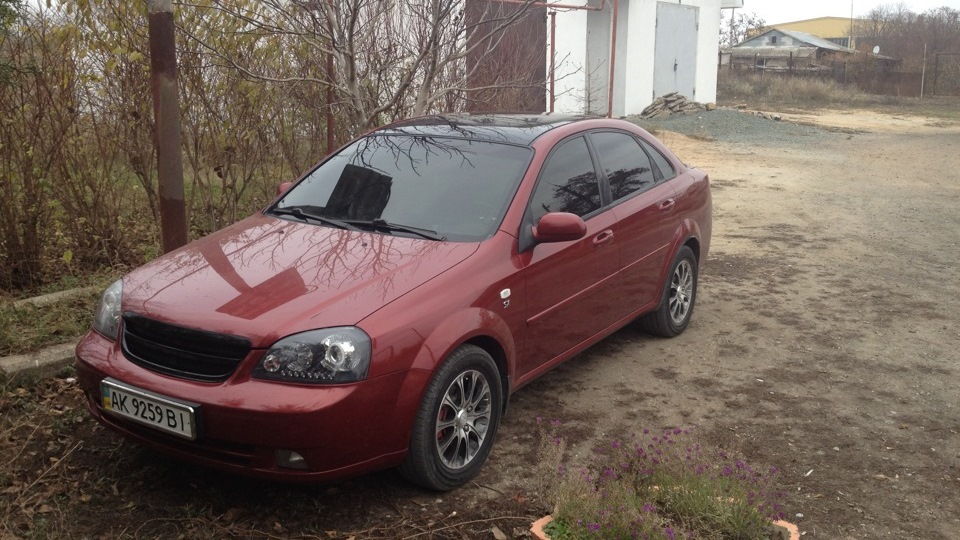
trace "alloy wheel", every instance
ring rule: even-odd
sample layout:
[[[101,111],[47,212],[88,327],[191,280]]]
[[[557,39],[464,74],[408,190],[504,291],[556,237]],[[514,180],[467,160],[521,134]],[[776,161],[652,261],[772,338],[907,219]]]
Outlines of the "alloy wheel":
[[[669,302],[670,314],[672,321],[675,325],[679,325],[683,324],[689,313],[692,301],[694,285],[693,270],[690,260],[684,259],[679,262],[672,275]]]
[[[471,463],[483,445],[491,420],[491,388],[483,374],[475,370],[470,370],[457,375],[445,392],[438,411],[436,423],[436,446],[437,454],[444,466],[454,470],[463,468]]]

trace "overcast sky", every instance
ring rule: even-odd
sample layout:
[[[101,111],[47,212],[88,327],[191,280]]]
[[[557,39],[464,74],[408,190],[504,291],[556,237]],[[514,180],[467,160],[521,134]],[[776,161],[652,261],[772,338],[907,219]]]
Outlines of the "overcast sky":
[[[744,12],[755,12],[769,24],[781,23],[826,16],[850,17],[851,11],[851,0],[806,0],[798,2],[779,0],[744,0]],[[914,12],[920,13],[930,9],[944,6],[960,10],[960,0],[904,0],[903,3]],[[854,16],[860,16],[865,14],[875,7],[881,5],[893,5],[898,2],[891,2],[872,0],[853,0],[852,4]]]

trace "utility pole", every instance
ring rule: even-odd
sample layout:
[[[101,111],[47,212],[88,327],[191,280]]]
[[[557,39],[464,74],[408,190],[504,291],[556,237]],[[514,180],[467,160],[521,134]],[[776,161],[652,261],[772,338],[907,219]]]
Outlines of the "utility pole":
[[[732,47],[737,44],[735,40],[735,22],[736,8],[731,8],[730,13],[731,14],[730,21],[729,42],[729,46]]]
[[[848,44],[850,49],[855,49],[854,42],[854,4],[853,0],[851,0],[850,23],[850,35]]]
[[[154,137],[157,154],[162,250],[166,253],[185,245],[188,241],[181,148],[181,137],[180,114],[178,102],[178,78],[176,58],[175,31],[172,0],[148,0],[149,32],[149,43],[151,59],[151,87],[154,107],[155,125]]]

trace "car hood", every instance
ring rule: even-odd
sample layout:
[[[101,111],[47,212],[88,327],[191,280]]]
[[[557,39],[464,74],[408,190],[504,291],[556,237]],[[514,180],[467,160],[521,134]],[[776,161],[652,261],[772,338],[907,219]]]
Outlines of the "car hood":
[[[302,331],[324,327],[353,325],[378,309],[462,261],[478,249],[478,244],[441,242],[364,232],[348,231],[287,221],[264,215],[256,215],[174,251],[134,271],[124,278],[123,309],[182,326],[248,337],[257,348],[267,347],[281,337]]]

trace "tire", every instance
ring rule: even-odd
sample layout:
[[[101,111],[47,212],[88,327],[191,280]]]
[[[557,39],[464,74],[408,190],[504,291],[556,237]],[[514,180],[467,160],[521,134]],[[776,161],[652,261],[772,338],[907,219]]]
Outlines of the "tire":
[[[682,246],[677,253],[667,277],[659,306],[656,310],[641,317],[640,322],[642,328],[652,334],[663,337],[675,337],[684,331],[689,324],[693,311],[696,298],[698,275],[698,263],[692,250],[687,246]]]
[[[463,345],[452,353],[436,372],[427,388],[413,427],[408,455],[399,472],[408,480],[429,489],[447,491],[463,485],[478,473],[491,451],[499,424],[503,403],[503,390],[499,372],[491,356],[482,349],[473,345]]]

